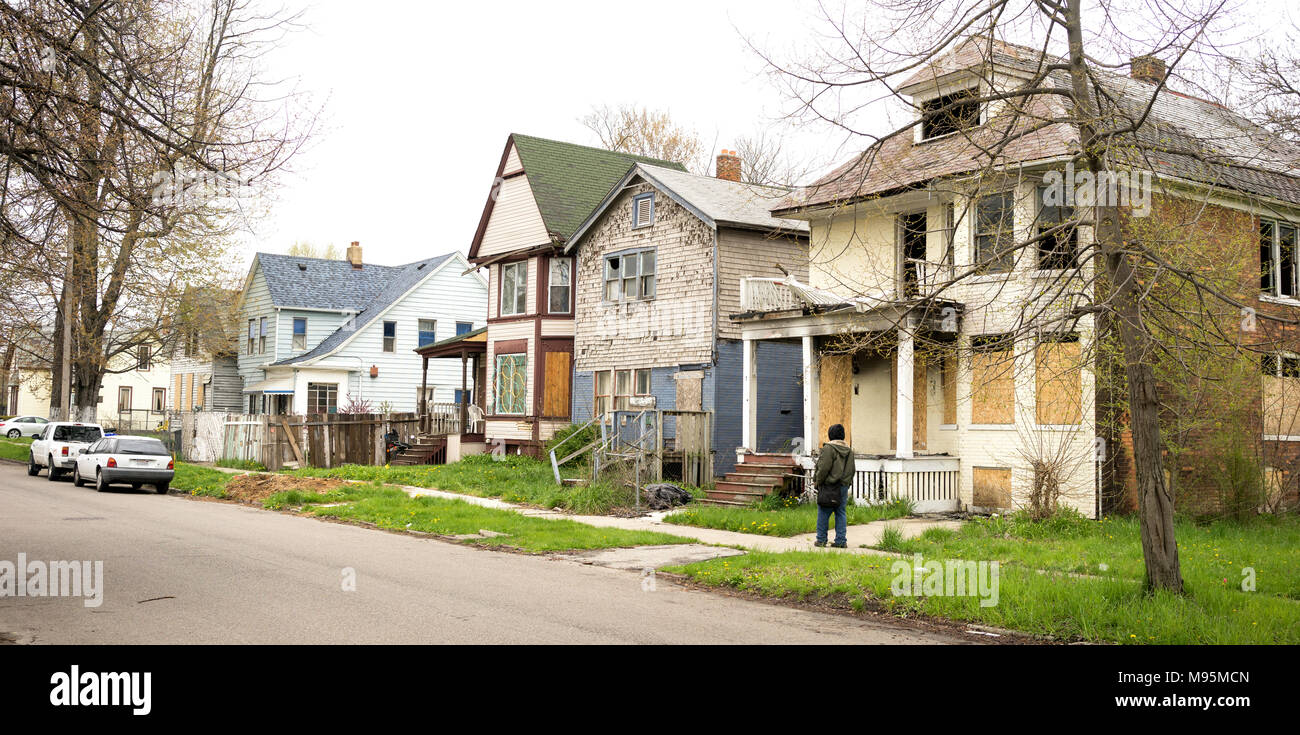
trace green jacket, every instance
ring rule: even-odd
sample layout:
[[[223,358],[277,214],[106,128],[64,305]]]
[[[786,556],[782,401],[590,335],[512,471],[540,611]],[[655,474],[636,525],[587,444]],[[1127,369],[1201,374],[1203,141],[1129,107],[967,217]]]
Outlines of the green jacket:
[[[855,471],[855,464],[852,449],[848,444],[841,440],[835,440],[823,445],[815,467],[814,478],[814,486],[821,487],[850,485],[853,479]]]

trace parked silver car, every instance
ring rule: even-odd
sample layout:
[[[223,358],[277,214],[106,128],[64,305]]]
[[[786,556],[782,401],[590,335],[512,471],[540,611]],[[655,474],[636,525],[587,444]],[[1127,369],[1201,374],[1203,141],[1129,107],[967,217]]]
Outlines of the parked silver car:
[[[34,437],[40,434],[49,422],[46,418],[34,416],[19,416],[0,421],[0,434],[11,439],[15,439],[24,436]]]
[[[94,443],[78,456],[73,473],[73,484],[79,487],[93,481],[97,491],[103,492],[114,484],[126,484],[137,490],[144,485],[152,485],[159,494],[167,492],[174,475],[174,460],[162,442],[156,438],[136,436],[108,436]]]

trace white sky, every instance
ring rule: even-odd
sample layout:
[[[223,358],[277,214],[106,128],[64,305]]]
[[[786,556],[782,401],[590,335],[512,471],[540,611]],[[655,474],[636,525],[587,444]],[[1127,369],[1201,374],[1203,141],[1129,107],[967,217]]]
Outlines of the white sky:
[[[297,240],[343,248],[353,239],[362,242],[366,262],[397,264],[469,247],[509,132],[517,132],[585,144],[598,142],[577,120],[597,105],[631,104],[670,112],[678,122],[693,128],[713,154],[764,128],[789,106],[743,38],[782,57],[810,57],[821,39],[815,0],[657,0],[651,4],[606,0],[482,0],[456,3],[407,0],[284,0],[306,6],[306,30],[289,38],[269,61],[271,72],[325,101],[325,115],[312,147],[296,157],[267,218],[247,240],[245,259],[255,251],[282,252]],[[812,172],[822,172],[862,146],[860,139],[845,147],[845,135],[825,128],[786,131],[782,138]],[[1231,14],[1242,25],[1228,34],[1250,38],[1278,32],[1279,23],[1266,12],[1288,8],[1288,0],[1229,0],[1250,10]],[[1141,6],[1143,0],[1111,0]]]
[[[803,37],[808,10],[789,0],[658,0],[652,5],[617,2],[443,2],[321,0],[310,4],[305,19],[310,28],[279,47],[273,69],[326,100],[325,122],[311,150],[298,155],[268,220],[260,223],[246,250],[282,252],[296,240],[345,247],[351,240],[361,241],[367,263],[396,264],[455,250],[468,250],[508,134],[517,132],[590,145],[597,141],[577,120],[595,105],[629,103],[668,111],[715,149],[734,147],[734,138],[756,132],[782,110],[783,101],[735,26],[759,40],[774,32]]]

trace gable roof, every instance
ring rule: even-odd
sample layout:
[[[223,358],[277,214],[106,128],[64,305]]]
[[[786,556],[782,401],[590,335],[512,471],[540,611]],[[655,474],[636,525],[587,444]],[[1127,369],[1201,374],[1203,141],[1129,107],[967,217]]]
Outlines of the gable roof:
[[[724,227],[804,234],[809,232],[809,225],[801,220],[776,218],[770,210],[790,193],[786,188],[756,185],[641,163],[634,166],[613,186],[601,203],[580,226],[566,246],[566,252],[572,249],[590,229],[633,179],[640,177],[690,211],[712,228]]]
[[[256,253],[255,266],[260,265],[273,305],[282,308],[296,308],[338,311],[359,311],[367,306],[383,288],[407,266],[387,266],[366,264],[360,269],[354,269],[348,260],[335,260],[265,253]]]
[[[387,272],[387,281],[369,301],[360,308],[358,314],[319,343],[316,347],[302,354],[272,363],[267,366],[280,366],[305,363],[328,355],[340,348],[352,337],[395,304],[409,291],[451,259],[460,255],[454,252],[402,266],[390,267],[379,266]],[[342,261],[350,268],[348,261]]]
[[[515,133],[509,137],[497,173],[498,180],[507,173],[504,169],[509,152],[513,146],[517,153],[545,227],[553,243],[561,245],[568,241],[592,211],[598,206],[614,184],[636,163],[647,163],[685,172],[682,164],[641,156],[525,135]],[[489,197],[470,249],[470,258],[475,259],[496,199]]]
[[[1131,166],[1138,169],[1300,204],[1300,149],[1221,105],[1167,89],[1102,69],[1092,69],[1107,106],[1101,114],[1111,125],[1125,126],[1142,118],[1150,104],[1151,110],[1140,130],[1110,154],[1112,165]],[[975,172],[991,164],[1005,166],[1046,161],[1076,154],[1080,135],[1076,127],[1061,122],[1031,131],[1041,118],[1060,119],[1064,112],[1064,100],[1040,94],[1024,102],[1024,115],[995,117],[966,135],[952,135],[916,144],[911,129],[881,140],[775,207],[774,214],[790,214],[800,209],[830,206],[919,186],[935,178]],[[996,65],[1033,73],[1044,64],[1062,61],[1031,48],[983,38],[961,43],[951,52],[908,79],[902,87],[913,88],[961,70]],[[992,161],[988,150],[1005,137],[1013,138]],[[1058,86],[1070,86],[1065,72],[1055,71],[1049,79]]]

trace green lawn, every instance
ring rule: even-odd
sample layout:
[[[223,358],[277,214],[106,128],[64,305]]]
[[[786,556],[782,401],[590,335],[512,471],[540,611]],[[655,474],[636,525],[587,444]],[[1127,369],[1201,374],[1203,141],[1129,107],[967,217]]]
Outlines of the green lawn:
[[[209,468],[177,461],[175,465],[175,472],[174,477],[170,485],[172,489],[188,492],[192,495],[219,498],[225,497],[225,486],[234,475]]]
[[[431,466],[387,467],[348,465],[328,469],[310,468],[288,471],[290,475],[347,479],[440,489],[445,491],[494,498],[546,508],[556,508],[580,514],[604,514],[615,508],[633,506],[635,501],[632,489],[600,485],[565,487],[556,485],[550,463],[520,456],[472,455],[452,464]],[[567,477],[576,476],[577,470],[565,469],[561,474]]]
[[[1122,518],[1097,522],[1068,518],[1036,525],[1021,517],[976,520],[959,532],[936,530],[899,545],[909,553],[921,553],[925,561],[1002,560],[997,606],[981,607],[977,596],[895,597],[891,591],[894,558],[804,552],[758,553],[672,569],[707,585],[726,586],[778,597],[821,598],[860,609],[870,603],[903,616],[919,613],[963,621],[971,621],[1062,638],[1117,643],[1300,643],[1300,603],[1294,594],[1300,581],[1300,518],[1288,516],[1247,523],[1223,522],[1202,526],[1182,521],[1178,525],[1183,573],[1190,592],[1185,596],[1144,594],[1136,520]],[[1242,591],[1242,566],[1255,569],[1256,592]],[[1090,575],[1082,576],[1038,572],[1038,568]]]
[[[25,462],[29,460],[29,450],[32,439],[24,437],[16,439],[0,438],[0,457]]]
[[[674,524],[783,537],[815,532],[816,528],[817,508],[814,504],[796,504],[781,508],[770,509],[758,506],[744,508],[720,506],[688,506],[665,517],[665,522]],[[886,505],[870,506],[850,506],[848,510],[848,524],[853,525],[904,517],[910,514],[910,506],[905,502],[897,502]]]

